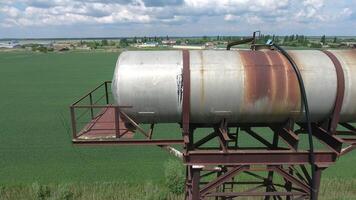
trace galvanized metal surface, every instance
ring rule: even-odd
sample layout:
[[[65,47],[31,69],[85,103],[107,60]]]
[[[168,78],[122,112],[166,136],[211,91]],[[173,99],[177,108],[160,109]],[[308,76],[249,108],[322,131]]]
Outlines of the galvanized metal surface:
[[[293,70],[288,61],[279,52],[270,50],[256,51],[247,50],[229,51],[198,50],[190,52],[190,123],[218,123],[224,118],[230,123],[252,123],[283,122],[291,118],[298,122],[304,122],[304,116],[302,108],[298,82]],[[112,84],[113,94],[117,105],[130,105],[134,108],[124,110],[127,114],[138,122],[145,123],[182,122],[183,81],[182,77],[183,61],[182,51],[133,51],[122,53],[118,60]],[[313,50],[294,50],[288,51],[298,65],[304,80],[311,114],[312,122],[327,120],[334,108],[337,91],[337,77],[335,67],[331,59],[324,52]],[[351,50],[335,50],[330,52],[336,56],[342,65],[345,76],[345,96],[340,116],[341,122],[356,121],[356,89],[352,90],[352,85],[356,85],[356,68],[356,52]]]

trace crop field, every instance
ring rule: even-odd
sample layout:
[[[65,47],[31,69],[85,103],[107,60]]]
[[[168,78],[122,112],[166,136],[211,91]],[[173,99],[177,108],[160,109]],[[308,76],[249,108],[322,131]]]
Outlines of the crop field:
[[[170,193],[163,195],[166,191],[164,176],[164,164],[173,157],[156,147],[142,147],[138,146],[128,147],[117,146],[85,147],[78,147],[71,144],[71,132],[69,120],[69,105],[87,91],[105,80],[111,80],[116,61],[119,53],[97,52],[36,53],[32,52],[0,52],[0,199],[127,199],[182,199],[182,195],[174,195]],[[323,173],[321,193],[321,199],[356,199],[356,153],[354,152],[339,159],[337,163]],[[159,129],[159,133],[174,130],[179,136],[178,125],[163,125]]]

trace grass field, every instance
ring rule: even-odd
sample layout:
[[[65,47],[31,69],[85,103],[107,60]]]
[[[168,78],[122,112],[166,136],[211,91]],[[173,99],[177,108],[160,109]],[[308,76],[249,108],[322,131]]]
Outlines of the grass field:
[[[92,52],[82,52],[50,53],[46,54],[27,52],[0,52],[0,148],[0,199],[40,199],[38,195],[43,185],[47,185],[52,194],[61,194],[70,191],[70,199],[140,199],[133,188],[139,188],[143,195],[148,198],[144,191],[164,189],[163,163],[169,158],[168,154],[155,147],[73,147],[71,142],[68,105],[91,88],[103,81],[111,79],[118,53]],[[323,174],[322,193],[322,199],[356,199],[356,169],[354,168],[356,161],[355,152],[343,157]],[[175,128],[167,125],[159,130]],[[51,199],[61,199],[63,195],[57,195]],[[169,199],[179,199],[180,197],[173,196]],[[158,199],[154,195],[151,199]],[[120,193],[128,195],[124,197]],[[332,189],[335,185],[336,189]]]

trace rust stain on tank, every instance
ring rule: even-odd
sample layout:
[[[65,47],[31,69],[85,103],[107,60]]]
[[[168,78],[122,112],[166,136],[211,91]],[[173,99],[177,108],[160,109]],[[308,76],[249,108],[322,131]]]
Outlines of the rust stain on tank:
[[[273,76],[273,84],[271,89],[273,94],[271,104],[272,110],[279,113],[283,111],[287,103],[286,101],[288,92],[287,67],[283,61],[278,55],[280,53],[273,51],[269,51],[265,53],[271,61],[270,71],[271,69]]]
[[[265,53],[261,51],[239,51],[240,55],[245,71],[245,103],[250,104],[254,104],[259,101],[265,98],[271,99],[271,95],[272,77],[272,72],[269,67],[270,65],[269,61]]]
[[[245,71],[245,95],[244,99],[245,105],[257,106],[261,109],[277,116],[280,114],[300,107],[300,98],[298,82],[291,66],[287,59],[277,51],[239,51]],[[266,103],[260,104],[261,101]]]

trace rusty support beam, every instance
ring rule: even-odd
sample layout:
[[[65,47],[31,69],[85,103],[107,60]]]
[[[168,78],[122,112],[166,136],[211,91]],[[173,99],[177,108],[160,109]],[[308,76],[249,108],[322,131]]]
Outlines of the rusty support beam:
[[[213,197],[217,196],[224,197],[231,197],[229,198],[248,196],[256,196],[254,197],[261,196],[305,196],[306,194],[302,192],[257,192],[251,191],[253,192],[216,192],[207,194],[206,197]]]
[[[214,129],[218,137],[217,136],[220,146],[224,153],[228,153],[227,141],[225,139],[222,133],[219,128],[216,128]]]
[[[270,128],[276,133],[285,141],[287,145],[295,151],[298,149],[299,137],[291,130],[284,127],[279,127],[271,126]]]
[[[315,189],[314,193],[315,191],[316,200],[318,200],[319,193],[321,180],[322,170],[326,169],[325,168],[321,168],[317,167],[315,173]]]
[[[193,167],[191,168],[192,172],[192,179],[191,183],[192,193],[192,200],[200,200],[200,186],[199,188],[200,182],[200,173],[201,169],[199,168],[195,168]]]
[[[246,165],[251,164],[272,165],[295,164],[293,165],[302,164],[309,164],[309,151],[301,151],[297,152],[282,150],[229,150],[229,154],[216,150],[196,150],[194,151],[189,151],[189,156],[184,158],[185,163],[191,165]],[[327,166],[331,164],[336,160],[337,156],[335,153],[327,151],[319,151],[315,153],[315,160],[317,165],[323,166]]]
[[[115,112],[114,114],[114,118],[115,128],[116,138],[120,138],[121,137],[120,132],[120,122],[119,124],[120,116],[120,111],[118,107],[115,107],[114,112]]]
[[[201,139],[194,143],[194,148],[197,148],[204,144],[208,142],[217,136],[215,131],[213,132]]]
[[[343,141],[337,137],[328,133],[328,132],[323,129],[315,124],[312,124],[312,127],[313,135],[316,137],[327,146],[331,150],[337,154],[340,154],[342,149]]]
[[[340,62],[335,55],[328,51],[324,50],[323,52],[330,58],[334,65],[336,71],[337,79],[337,91],[335,103],[333,112],[330,119],[330,124],[328,132],[332,133],[330,134],[335,134],[338,123],[339,123],[340,115],[341,110],[344,97],[345,89],[345,81],[344,72],[342,66]]]
[[[183,61],[183,70],[182,74],[183,80],[183,88],[182,107],[182,121],[183,135],[183,139],[185,143],[189,143],[190,142],[189,138],[190,130],[190,57],[189,50],[184,50],[182,51]]]
[[[149,132],[148,136],[149,134],[149,139],[152,139],[154,127],[155,124],[153,122],[150,126]]]
[[[356,132],[356,128],[352,125],[348,123],[340,123],[340,125],[350,130],[351,131]]]
[[[273,149],[273,145],[265,139],[259,135],[259,134],[255,132],[250,128],[243,128],[242,130],[244,131],[257,140],[266,146],[271,149]]]
[[[310,186],[309,186],[303,182],[297,179],[293,176],[280,167],[278,166],[279,167],[274,167],[274,170],[282,176],[287,180],[291,182],[293,184],[299,187],[304,191],[306,192],[304,193],[309,193],[310,189]]]
[[[354,150],[355,148],[356,150],[356,145],[350,145],[347,147],[343,148],[340,155],[341,155],[341,156],[346,154]]]
[[[184,141],[179,139],[173,140],[175,139],[150,139],[152,140],[146,139],[113,139],[101,140],[103,139],[97,140],[96,140],[76,139],[71,140],[74,144],[81,145],[159,145],[157,146],[172,145],[176,144],[180,145],[184,144]]]
[[[73,106],[70,106],[71,121],[72,129],[72,136],[73,138],[77,138],[77,134],[76,121],[75,110]]]
[[[105,85],[105,96],[107,106],[109,103],[109,99],[108,88],[108,84],[107,86],[108,82],[106,80]]]
[[[140,124],[138,124],[125,113],[121,111],[120,112],[120,113],[123,117],[124,118],[129,121],[130,124],[131,122],[131,126],[132,125],[141,133],[147,138],[149,138],[149,134],[147,133],[146,132],[143,128],[138,125]]]
[[[274,170],[273,172],[272,170],[268,172],[268,175],[266,179],[264,179],[266,188],[266,192],[272,192],[274,191],[273,180],[274,174]],[[273,142],[273,147],[276,148],[278,147],[279,135],[276,131],[274,131]],[[266,195],[265,200],[269,200],[271,196],[267,196]],[[272,198],[276,199],[280,199],[280,196],[275,196]]]
[[[249,168],[248,166],[237,166],[232,169],[228,171],[214,180],[204,186],[200,191],[201,195],[204,196],[210,191],[217,188],[218,187],[223,184],[226,180],[230,179],[237,174]]]

